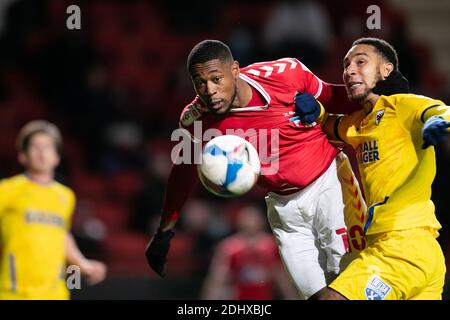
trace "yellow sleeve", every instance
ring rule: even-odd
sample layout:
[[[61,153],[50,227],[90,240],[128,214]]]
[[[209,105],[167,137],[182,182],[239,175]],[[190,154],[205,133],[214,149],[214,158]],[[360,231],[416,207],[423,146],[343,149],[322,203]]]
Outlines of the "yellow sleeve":
[[[68,189],[69,202],[68,206],[68,210],[67,221],[66,230],[70,231],[72,225],[72,221],[76,203],[76,196],[74,192],[70,189]]]
[[[318,118],[317,119],[317,120],[319,124],[322,124],[324,120],[325,115],[326,117],[326,112],[324,107],[320,101],[316,100],[319,103],[320,107],[320,113]]]
[[[399,97],[395,105],[397,115],[400,121],[400,125],[407,131],[421,130],[426,120],[433,116],[441,116],[450,122],[450,112],[449,107],[445,105],[442,101],[418,95],[414,95],[407,97]]]
[[[10,197],[9,196],[9,189],[5,180],[1,180],[0,183],[0,218],[4,212],[6,208],[7,202]]]
[[[321,125],[322,129],[327,135],[329,140],[334,143],[344,143],[349,144],[347,137],[347,134],[350,129],[355,126],[355,123],[359,123],[364,116],[364,114],[362,110],[355,111],[350,114],[336,114],[326,113],[322,106],[321,114],[318,119],[319,124]]]
[[[426,122],[430,117],[435,116],[439,116],[443,118],[447,121],[450,121],[450,106],[444,105],[440,105],[426,110],[422,113],[421,118]]]
[[[344,115],[338,114],[331,114],[326,112],[322,104],[318,101],[317,101],[320,105],[321,108],[319,116],[316,121],[321,125],[322,129],[327,135],[328,139],[332,142],[338,143],[342,143],[344,141],[340,137],[338,130],[339,123]]]
[[[328,138],[331,142],[338,143],[345,142],[345,133],[344,126],[340,123],[348,117],[348,116],[340,114],[335,114],[325,113],[323,119],[320,123],[324,132],[327,134]]]

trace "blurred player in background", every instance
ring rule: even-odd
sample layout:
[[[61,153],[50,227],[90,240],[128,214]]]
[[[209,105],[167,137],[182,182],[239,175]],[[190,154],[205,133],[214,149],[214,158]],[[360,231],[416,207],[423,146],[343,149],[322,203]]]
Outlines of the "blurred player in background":
[[[252,205],[239,210],[236,219],[236,233],[223,240],[216,248],[209,272],[206,278],[201,296],[202,299],[260,300],[269,300],[279,297],[285,299],[296,299],[297,295],[281,263],[273,236],[265,232],[265,221],[260,210]]]
[[[262,161],[262,172],[258,184],[267,190],[268,218],[282,259],[302,298],[307,298],[329,283],[340,271],[341,258],[349,250],[343,214],[344,202],[340,183],[338,177],[336,159],[338,150],[330,144],[319,126],[306,126],[294,118],[294,95],[298,92],[310,93],[322,102],[328,102],[332,95],[332,87],[318,78],[297,59],[287,58],[266,62],[256,63],[240,69],[227,45],[217,40],[206,40],[197,44],[192,50],[187,60],[187,66],[197,95],[193,101],[184,108],[180,120],[181,127],[188,130],[194,142],[202,141],[202,136],[195,136],[194,125],[201,122],[203,130],[214,128],[224,133],[228,129],[255,132],[256,136],[248,137],[250,142],[261,141],[260,137],[265,134],[267,143],[266,150],[272,150],[272,130],[278,131],[279,139],[274,161],[269,163]],[[146,254],[150,266],[161,276],[165,275],[166,258],[180,210],[192,192],[198,179],[196,165],[183,163],[173,166],[169,179],[159,228],[147,247]],[[351,187],[356,189],[346,194],[356,198],[355,202],[362,202],[356,181]],[[265,169],[269,169],[274,163],[278,163],[278,171],[265,174]],[[358,217],[364,207],[360,205],[358,210],[348,207]],[[342,171],[351,166],[339,165]],[[263,151],[259,145],[260,159]],[[351,170],[346,175],[352,176]]]
[[[66,283],[66,264],[78,266],[82,274],[90,284],[95,284],[105,279],[106,269],[104,264],[98,261],[86,259],[79,250],[70,231],[71,219],[75,203],[75,196],[72,190],[54,180],[54,171],[60,160],[59,153],[62,143],[61,134],[56,126],[46,121],[32,121],[23,127],[17,138],[18,160],[25,169],[25,173],[0,181],[0,245],[1,249],[0,268],[0,299],[69,299],[70,295]]]
[[[367,246],[331,284],[316,294],[313,298],[324,299],[367,299],[371,300],[394,299],[441,299],[446,270],[443,252],[437,240],[441,226],[435,215],[435,208],[431,198],[431,186],[436,173],[436,163],[434,147],[448,135],[450,124],[450,108],[441,101],[409,93],[408,82],[400,73],[397,52],[388,42],[376,38],[362,38],[355,41],[345,57],[343,76],[349,99],[360,104],[361,109],[349,115],[338,115],[321,112],[320,120],[330,139],[348,143],[356,150],[368,211],[363,225]],[[320,107],[317,102],[314,109],[306,109],[300,103],[296,108],[301,119],[308,117],[307,122],[314,121]]]

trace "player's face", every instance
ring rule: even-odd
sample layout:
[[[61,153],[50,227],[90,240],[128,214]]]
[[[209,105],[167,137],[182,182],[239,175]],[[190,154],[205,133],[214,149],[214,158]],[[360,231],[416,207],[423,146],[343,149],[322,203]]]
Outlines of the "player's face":
[[[54,169],[56,168],[59,163],[59,157],[53,138],[49,135],[45,133],[35,133],[30,139],[27,151],[19,154],[19,159],[23,166],[24,165],[27,170],[35,173],[46,174],[53,174]]]
[[[191,76],[194,86],[196,92],[200,98],[206,105],[211,112],[218,115],[226,114],[231,108],[236,97],[237,89],[237,82],[239,75],[239,67],[236,61],[223,62],[218,59],[214,59],[200,64],[193,65],[191,72]]]
[[[259,233],[264,230],[265,225],[262,216],[257,208],[251,207],[245,207],[238,212],[236,224],[239,232],[250,235],[254,235]]]
[[[370,45],[361,44],[352,47],[344,58],[344,63],[343,80],[346,86],[347,93],[350,101],[362,104],[376,95],[372,91],[378,81],[383,80],[387,77],[392,69],[392,64],[385,61],[377,51],[376,48]]]

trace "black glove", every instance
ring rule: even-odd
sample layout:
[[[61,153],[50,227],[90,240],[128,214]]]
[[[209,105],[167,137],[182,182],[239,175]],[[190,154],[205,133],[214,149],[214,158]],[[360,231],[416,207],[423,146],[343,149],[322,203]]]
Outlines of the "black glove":
[[[425,149],[432,145],[436,146],[441,142],[447,137],[449,133],[448,129],[450,126],[450,122],[445,120],[439,116],[431,116],[425,123],[422,129],[422,133],[423,141],[422,149]]]
[[[166,273],[166,258],[170,248],[170,243],[171,239],[175,236],[175,232],[172,230],[162,232],[158,229],[153,238],[149,243],[146,249],[145,254],[149,265],[156,273],[162,277],[165,277]]]
[[[299,117],[300,121],[305,123],[310,124],[316,121],[320,114],[321,109],[320,105],[314,97],[314,96],[308,93],[297,93],[294,98],[295,110],[295,115]]]
[[[402,75],[400,71],[392,71],[390,75],[384,80],[381,80],[377,82],[375,87],[373,88],[372,92],[379,95],[385,95],[387,96],[395,94],[404,93],[409,93],[409,84],[407,79]]]

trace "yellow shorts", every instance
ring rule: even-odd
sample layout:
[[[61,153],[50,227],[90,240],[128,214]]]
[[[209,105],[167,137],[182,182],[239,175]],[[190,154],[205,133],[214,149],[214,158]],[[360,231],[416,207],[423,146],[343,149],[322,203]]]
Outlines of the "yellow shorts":
[[[367,246],[329,286],[347,298],[353,300],[399,300],[404,299],[441,300],[446,270],[443,252],[433,233],[435,231],[424,228],[415,228],[406,230],[394,231],[375,235],[367,236]]]

